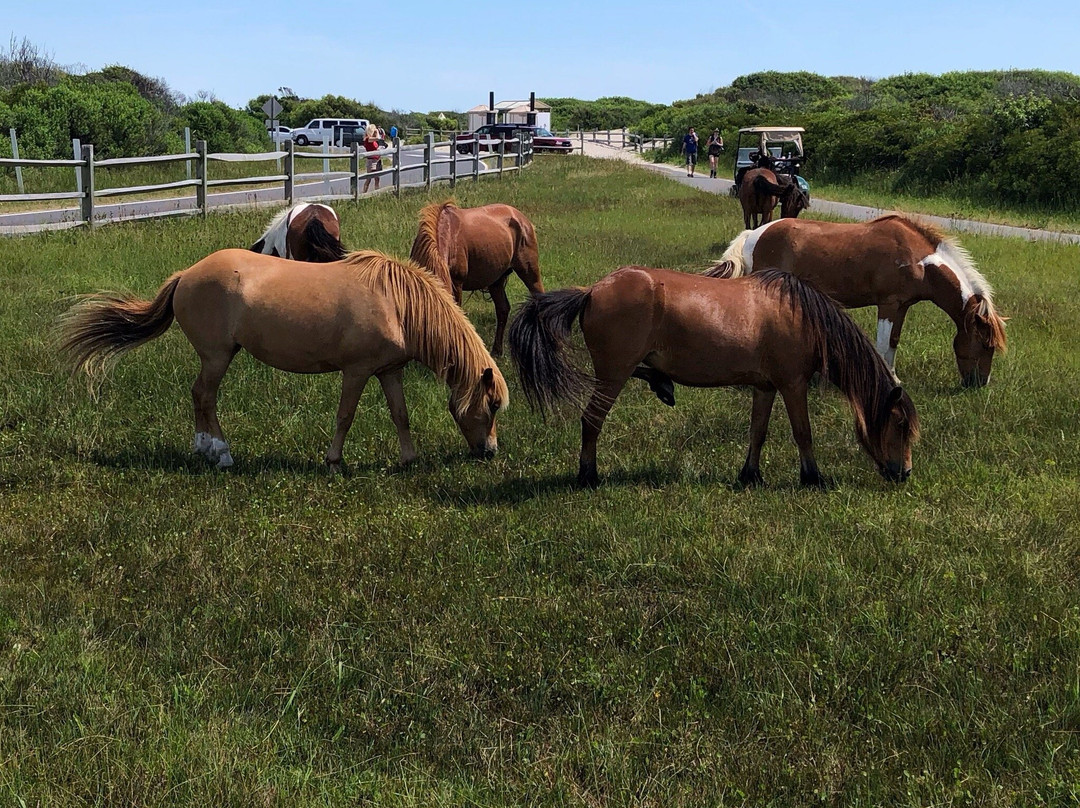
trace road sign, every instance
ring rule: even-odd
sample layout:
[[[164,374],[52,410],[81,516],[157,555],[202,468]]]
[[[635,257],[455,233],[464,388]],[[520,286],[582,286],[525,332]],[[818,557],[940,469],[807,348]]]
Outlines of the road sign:
[[[261,108],[268,117],[275,120],[283,109],[275,97],[271,97]]]

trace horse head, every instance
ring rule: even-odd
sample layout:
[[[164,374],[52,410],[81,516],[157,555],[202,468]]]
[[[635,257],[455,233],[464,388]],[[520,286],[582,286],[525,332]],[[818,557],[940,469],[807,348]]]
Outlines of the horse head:
[[[780,197],[781,205],[781,214],[782,218],[797,218],[800,212],[809,208],[810,204],[809,196],[806,191],[801,188],[797,181],[791,180],[784,190]]]
[[[997,314],[990,300],[979,294],[973,294],[966,302],[953,344],[962,387],[981,387],[989,383],[994,353],[1006,351],[1006,340],[1004,328],[1004,319]]]
[[[888,393],[882,415],[882,419],[876,430],[876,440],[869,441],[867,447],[874,459],[882,476],[890,482],[905,482],[909,476],[912,468],[911,453],[912,444],[917,440],[919,432],[918,418],[914,405],[907,393],[900,386],[896,386]]]
[[[495,422],[498,411],[505,405],[508,397],[506,383],[498,369],[494,366],[485,368],[474,388],[457,391],[451,397],[449,407],[452,415],[467,442],[472,455],[485,459],[493,457],[498,449]]]

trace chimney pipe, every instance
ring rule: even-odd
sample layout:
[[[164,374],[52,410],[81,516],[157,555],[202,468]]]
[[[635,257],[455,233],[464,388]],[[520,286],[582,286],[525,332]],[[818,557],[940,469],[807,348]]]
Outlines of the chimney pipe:
[[[486,116],[486,123],[495,125],[496,121],[495,104],[493,91],[489,91],[489,109]]]
[[[537,115],[535,109],[535,92],[530,92],[529,107],[529,111],[527,114],[527,124],[533,126],[537,125],[536,124]]]

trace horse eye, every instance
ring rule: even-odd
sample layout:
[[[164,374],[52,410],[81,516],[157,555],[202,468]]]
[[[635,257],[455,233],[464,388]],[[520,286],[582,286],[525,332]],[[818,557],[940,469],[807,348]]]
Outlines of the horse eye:
[[[497,401],[498,400],[494,400],[489,402],[489,408],[492,415],[493,415],[498,411],[501,406],[501,402]]]

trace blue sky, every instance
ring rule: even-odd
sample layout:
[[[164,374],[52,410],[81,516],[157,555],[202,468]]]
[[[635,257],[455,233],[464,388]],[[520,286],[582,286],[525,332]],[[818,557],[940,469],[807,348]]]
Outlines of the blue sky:
[[[351,3],[340,0],[209,2],[205,0],[165,3],[126,0],[58,6],[27,0],[0,0],[0,35],[27,38],[61,64],[95,69],[119,63],[163,80],[189,97],[206,90],[233,106],[286,85],[305,98],[334,93],[402,110],[465,109],[486,101],[489,89],[500,99],[527,97],[531,89],[541,97],[572,96],[588,99],[619,94],[664,104],[708,92],[740,75],[761,70],[807,70],[827,75],[852,75],[879,78],[900,73],[1003,68],[1039,68],[1080,73],[1080,4],[1075,0],[1047,0],[1043,3],[916,0],[854,3],[814,0],[805,4],[770,4],[791,13],[762,14],[765,3],[737,0],[723,3],[601,2],[515,2],[402,0],[398,3]]]

